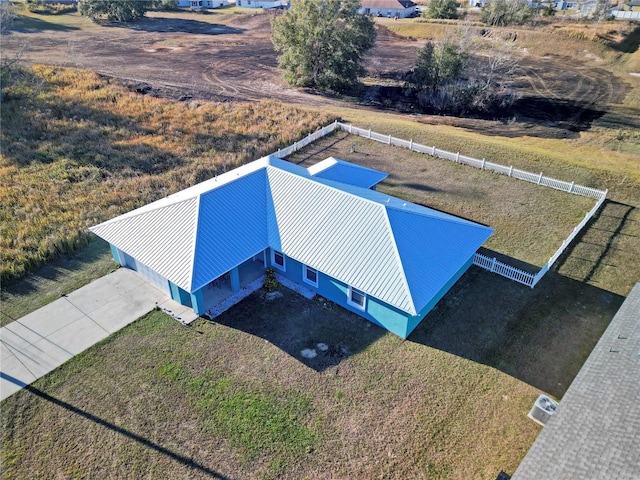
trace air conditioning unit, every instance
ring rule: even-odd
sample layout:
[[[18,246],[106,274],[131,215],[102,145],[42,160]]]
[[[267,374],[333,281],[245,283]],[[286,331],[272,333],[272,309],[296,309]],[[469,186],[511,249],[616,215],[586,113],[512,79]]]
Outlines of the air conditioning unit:
[[[558,406],[558,402],[555,401],[542,393],[536,400],[533,406],[528,415],[528,417],[543,426],[546,424],[549,419],[555,412]]]

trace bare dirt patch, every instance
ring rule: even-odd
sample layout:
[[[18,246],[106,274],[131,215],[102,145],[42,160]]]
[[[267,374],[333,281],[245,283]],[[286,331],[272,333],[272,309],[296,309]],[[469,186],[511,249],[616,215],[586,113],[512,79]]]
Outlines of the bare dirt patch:
[[[270,14],[234,14],[223,11],[207,15],[154,13],[152,17],[121,27],[94,27],[90,29],[33,29],[21,28],[19,20],[14,30],[3,38],[3,49],[8,56],[24,47],[22,58],[32,63],[49,63],[86,68],[117,79],[135,88],[142,81],[152,86],[146,93],[178,99],[190,98],[228,101],[271,99],[311,106],[346,106],[345,100],[289,88],[283,82],[277,67],[277,55],[270,40]],[[522,98],[509,112],[503,112],[500,118],[483,118],[429,117],[429,122],[443,123],[481,131],[487,134],[542,136],[556,138],[573,137],[606,112],[609,105],[622,102],[627,87],[611,73],[601,68],[597,58],[577,57],[571,53],[539,57],[529,51],[523,62],[518,85]],[[371,79],[355,101],[363,108],[370,107],[396,109],[400,92],[398,87],[389,87],[387,79],[396,83],[415,62],[415,52],[425,42],[397,35],[382,25],[377,26],[378,35],[375,47],[364,62],[367,78]]]

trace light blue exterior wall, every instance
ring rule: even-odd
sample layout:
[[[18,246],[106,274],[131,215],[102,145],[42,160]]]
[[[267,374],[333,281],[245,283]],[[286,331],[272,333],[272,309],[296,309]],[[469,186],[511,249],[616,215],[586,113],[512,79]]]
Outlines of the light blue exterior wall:
[[[473,255],[417,315],[413,316],[387,304],[367,294],[366,300],[365,311],[348,304],[348,285],[333,278],[318,272],[318,286],[316,287],[303,280],[303,264],[285,255],[285,262],[286,272],[281,270],[271,264],[271,253],[268,257],[270,266],[274,268],[278,273],[330,300],[346,309],[355,313],[403,338],[407,338],[408,336],[471,265],[473,261]]]
[[[183,305],[191,307],[192,306],[191,299],[191,295],[186,291],[171,282],[169,282],[171,298],[176,301]]]
[[[202,293],[202,289],[200,289],[190,295],[191,297],[191,305],[193,309],[196,314],[201,315],[205,313],[206,309],[204,303],[203,295]]]
[[[124,264],[121,260],[120,253],[119,255],[119,250],[114,245],[110,244],[111,253],[114,260],[116,262],[122,266],[124,266]]]

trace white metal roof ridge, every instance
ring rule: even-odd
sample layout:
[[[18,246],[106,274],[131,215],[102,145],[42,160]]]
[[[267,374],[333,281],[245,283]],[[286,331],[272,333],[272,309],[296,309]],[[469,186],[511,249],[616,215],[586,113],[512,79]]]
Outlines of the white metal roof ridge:
[[[199,219],[201,204],[200,200],[202,196],[198,195],[197,200],[195,211],[195,216],[194,220],[195,230],[192,240],[189,255],[190,253],[189,276],[189,289],[186,291],[192,291],[194,279],[195,257],[197,250],[198,235],[197,230],[199,222]]]
[[[391,225],[391,223],[387,213],[387,209],[384,207],[384,217],[389,234],[392,239],[393,243],[393,249],[396,259],[397,264],[400,266],[400,272],[403,283],[409,298],[411,310],[408,312],[412,315],[417,315],[418,309],[415,302],[414,297],[407,278],[403,261],[399,251],[398,244],[396,241],[395,234]]]

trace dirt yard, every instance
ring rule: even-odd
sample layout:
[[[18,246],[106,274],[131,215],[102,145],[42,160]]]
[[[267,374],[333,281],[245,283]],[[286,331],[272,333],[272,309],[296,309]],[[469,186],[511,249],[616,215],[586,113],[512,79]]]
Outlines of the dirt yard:
[[[125,26],[99,27],[73,14],[66,23],[49,23],[47,17],[23,18],[3,38],[3,53],[8,56],[19,52],[24,62],[49,63],[86,68],[114,78],[141,93],[180,99],[202,98],[222,101],[272,99],[314,107],[346,105],[343,99],[288,88],[283,82],[277,68],[277,55],[270,40],[270,13],[251,13],[220,9],[207,14],[152,12],[144,20]],[[500,126],[500,134],[513,136],[524,135],[565,138],[589,127],[592,121],[605,113],[609,105],[622,102],[628,88],[620,79],[601,67],[597,57],[581,53],[578,57],[571,52],[541,57],[527,51],[522,60],[517,86],[522,97],[513,109],[519,113],[509,124]],[[389,103],[389,88],[384,86],[384,79],[401,77],[415,62],[415,51],[426,42],[397,35],[382,25],[378,25],[376,45],[365,61],[366,77],[376,79],[380,84],[369,84],[356,101],[362,108],[385,108]],[[471,118],[429,117],[429,122],[445,123],[490,133],[497,131],[495,122]]]

